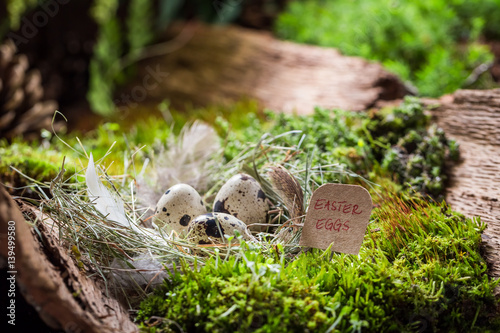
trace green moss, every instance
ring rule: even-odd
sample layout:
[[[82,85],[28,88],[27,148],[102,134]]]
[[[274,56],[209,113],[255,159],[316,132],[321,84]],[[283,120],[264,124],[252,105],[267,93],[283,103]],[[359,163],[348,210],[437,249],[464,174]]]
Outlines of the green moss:
[[[153,297],[143,302],[143,308],[149,310],[141,311],[140,318],[146,318],[147,312],[154,313],[158,308],[162,310],[162,315],[178,323],[187,331],[236,332],[256,331],[265,332],[289,331],[298,332],[307,329],[321,329],[326,322],[327,314],[321,310],[326,304],[322,302],[321,293],[315,288],[302,284],[299,280],[281,279],[274,272],[276,264],[268,264],[262,261],[263,256],[248,255],[248,260],[256,260],[251,263],[259,273],[253,273],[246,262],[233,258],[215,267],[213,262],[203,267],[199,273],[195,273],[189,269],[184,269],[183,274],[176,272],[172,280]]]
[[[382,166],[387,170],[393,172],[398,175],[400,183],[404,183],[418,191],[437,196],[443,192],[446,178],[445,169],[445,162],[457,160],[459,155],[458,145],[455,141],[447,139],[444,132],[436,126],[432,125],[425,131],[411,131],[399,139],[397,145],[386,151],[382,161]]]
[[[85,168],[87,164],[87,157],[91,152],[97,160],[104,157],[103,165],[107,168],[109,174],[118,175],[123,173],[125,162],[131,163],[131,158],[140,167],[146,157],[150,157],[159,146],[165,143],[171,132],[170,127],[162,120],[151,116],[145,119],[137,121],[134,125],[129,126],[122,124],[111,122],[100,125],[94,130],[84,134],[76,132],[68,133],[59,133],[57,137],[47,131],[42,132],[43,139],[32,143],[16,140],[12,144],[5,141],[0,141],[0,174],[8,178],[11,174],[11,166],[37,181],[51,181],[58,173],[64,157],[66,157],[65,167],[69,175]],[[22,185],[26,182],[16,176],[16,180],[21,180],[16,186]]]
[[[230,160],[239,154],[247,142],[254,142],[266,132],[278,136],[286,132],[296,133],[284,136],[274,143],[286,147],[297,146],[307,154],[302,160],[302,169],[308,163],[313,166],[342,164],[348,169],[366,178],[373,179],[381,174],[391,177],[396,181],[423,193],[439,196],[443,192],[446,178],[444,162],[458,158],[458,146],[455,141],[448,140],[442,130],[434,126],[429,126],[429,118],[424,112],[424,108],[417,98],[406,98],[400,106],[369,112],[351,112],[340,110],[329,110],[317,108],[311,116],[301,116],[279,113],[268,113],[266,123],[255,117],[249,118],[248,126],[235,133],[230,131],[223,133],[228,138],[225,153],[226,159]],[[348,181],[346,175],[325,173],[317,177],[317,182]],[[280,158],[269,157],[275,161]]]
[[[472,332],[494,331],[500,328],[495,312],[496,306],[493,290],[497,282],[491,281],[486,274],[487,267],[480,255],[481,232],[485,226],[450,210],[445,206],[413,200],[404,200],[388,196],[381,207],[373,211],[374,219],[359,256],[329,253],[313,249],[292,260],[284,258],[280,250],[259,251],[243,246],[239,255],[224,260],[218,257],[210,259],[205,266],[192,269],[187,266],[179,268],[164,285],[142,303],[136,319],[144,331],[159,332],[179,331],[198,332],[210,331],[215,332],[321,332],[337,330],[343,332],[399,332],[403,331]]]
[[[15,169],[40,182],[48,182],[55,178],[59,173],[64,159],[64,154],[54,150],[47,149],[41,146],[36,142],[32,143],[16,142],[9,144],[5,141],[0,141],[0,155],[2,157],[0,161],[0,178],[5,185],[16,187],[24,187],[33,183],[19,174]],[[64,175],[65,179],[71,177],[76,171],[75,165],[71,159],[65,166],[66,171]]]

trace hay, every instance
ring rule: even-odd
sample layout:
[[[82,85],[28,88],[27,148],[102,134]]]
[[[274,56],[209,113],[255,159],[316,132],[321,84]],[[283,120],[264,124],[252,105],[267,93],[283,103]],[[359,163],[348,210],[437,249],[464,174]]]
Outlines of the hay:
[[[296,146],[287,147],[274,144],[279,137],[300,134],[298,130],[275,137],[264,135],[258,143],[248,143],[234,160],[224,164],[210,164],[209,172],[204,172],[204,200],[209,203],[223,183],[237,172],[247,172],[259,181],[264,191],[274,206],[269,217],[270,227],[267,233],[256,233],[257,242],[247,243],[238,237],[230,238],[227,244],[219,244],[214,246],[193,244],[173,233],[169,234],[162,231],[144,226],[148,207],[141,203],[136,193],[143,193],[147,186],[145,182],[141,183],[142,188],[138,190],[136,181],[137,175],[126,174],[118,177],[109,177],[99,164],[95,165],[95,178],[88,188],[89,173],[82,170],[68,179],[58,176],[49,185],[33,180],[33,188],[42,198],[37,204],[56,224],[60,242],[70,251],[86,274],[101,279],[116,295],[131,307],[137,299],[141,299],[155,286],[168,276],[168,270],[173,267],[186,264],[193,267],[204,263],[210,255],[228,256],[238,253],[241,246],[251,246],[265,255],[271,249],[279,245],[287,256],[293,256],[302,249],[298,246],[305,209],[314,189],[322,185],[313,179],[322,179],[320,175],[329,172],[359,176],[343,169],[342,165],[335,165],[312,167],[309,162],[314,152],[304,155],[300,148],[301,135]],[[277,189],[276,183],[279,179],[268,176],[268,170],[286,170],[290,184],[301,187],[292,191],[293,195],[302,194],[301,199],[283,197],[287,193]],[[102,204],[96,204],[96,190],[101,186],[113,196],[112,204],[121,206],[123,216],[110,215],[108,210],[102,208]],[[189,127],[178,140],[175,150],[180,154],[186,154],[182,147],[190,146],[181,140],[191,138]],[[142,172],[142,177],[162,178],[157,174],[166,171],[163,167],[158,166]],[[176,158],[175,152],[160,149],[161,160],[168,156],[171,169]],[[218,148],[212,150],[212,155],[206,154],[199,157],[204,161],[211,161],[214,154],[221,154]],[[197,162],[192,157],[185,158],[187,164]],[[93,158],[89,158],[90,168],[94,167]],[[196,168],[203,168],[204,164],[200,162]],[[201,172],[192,172],[197,178]],[[157,191],[159,184],[150,190]],[[60,175],[64,174],[64,163]],[[297,202],[302,206],[298,209]]]

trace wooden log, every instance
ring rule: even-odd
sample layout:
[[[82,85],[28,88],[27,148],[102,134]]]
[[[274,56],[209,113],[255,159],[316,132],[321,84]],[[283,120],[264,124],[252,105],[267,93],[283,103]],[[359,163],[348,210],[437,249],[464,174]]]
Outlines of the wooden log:
[[[151,58],[142,62],[135,80],[117,95],[116,101],[125,107],[136,107],[139,103],[154,105],[168,98],[175,108],[183,108],[187,105],[202,106],[213,104],[227,104],[245,98],[257,99],[262,107],[280,111],[290,112],[295,111],[300,114],[311,113],[316,106],[354,110],[365,110],[380,101],[398,99],[406,94],[406,89],[400,80],[377,63],[372,63],[360,58],[344,56],[334,49],[300,44],[278,40],[269,33],[232,26],[207,26],[199,24],[195,26],[174,25],[169,31],[168,35],[172,42],[165,50],[164,55]],[[162,72],[163,78],[151,73]],[[176,41],[187,40],[174,47]]]
[[[38,219],[36,226],[38,233],[26,222],[22,213],[17,205],[8,194],[2,185],[0,185],[0,237],[1,241],[0,254],[5,259],[9,257],[7,235],[9,225],[15,225],[15,247],[10,249],[15,253],[15,260],[14,267],[7,267],[11,271],[15,271],[16,281],[20,291],[28,302],[36,308],[40,316],[49,327],[68,332],[134,332],[139,331],[131,321],[127,313],[116,300],[108,297],[100,287],[92,280],[86,277],[79,269],[64,247],[59,243],[57,232],[46,223],[56,225],[41,213],[27,207],[28,213],[37,215]]]
[[[450,179],[447,191],[447,200],[454,209],[469,216],[480,216],[482,221],[487,222],[488,226],[483,236],[487,261],[490,266],[490,276],[500,278],[500,183],[499,179],[500,171],[500,88],[491,90],[459,90],[452,95],[441,98],[441,106],[436,109],[432,110],[432,115],[439,126],[445,130],[448,136],[457,140],[460,145],[461,161],[450,169]]]

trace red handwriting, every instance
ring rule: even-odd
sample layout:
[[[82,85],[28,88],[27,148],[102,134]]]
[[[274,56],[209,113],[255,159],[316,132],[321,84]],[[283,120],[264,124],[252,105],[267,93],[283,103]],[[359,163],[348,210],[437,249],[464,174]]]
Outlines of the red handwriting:
[[[346,221],[342,223],[341,219],[336,219],[338,220],[333,221],[333,219],[318,219],[316,223],[316,229],[320,230],[323,229],[331,231],[335,231],[340,232],[341,230],[344,231],[348,231],[349,229],[349,224],[348,226],[349,221]]]
[[[359,209],[359,206],[355,204],[347,203],[347,201],[331,201],[324,199],[317,199],[314,205],[314,210],[322,210],[337,211],[346,214],[358,215],[363,212]]]

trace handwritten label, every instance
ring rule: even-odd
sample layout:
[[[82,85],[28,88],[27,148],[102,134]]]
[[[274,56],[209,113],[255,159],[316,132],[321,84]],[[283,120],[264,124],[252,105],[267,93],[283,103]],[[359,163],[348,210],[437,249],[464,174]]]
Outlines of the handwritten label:
[[[360,249],[369,220],[372,207],[372,202],[371,197],[367,190],[360,186],[354,185],[332,184],[325,184],[318,188],[313,194],[308,208],[300,242],[300,245],[323,249],[328,248],[333,241],[332,249],[333,251],[351,254],[358,254]]]

